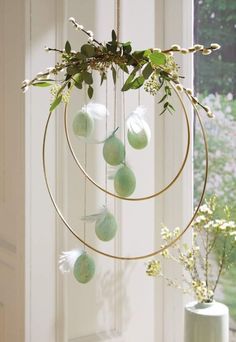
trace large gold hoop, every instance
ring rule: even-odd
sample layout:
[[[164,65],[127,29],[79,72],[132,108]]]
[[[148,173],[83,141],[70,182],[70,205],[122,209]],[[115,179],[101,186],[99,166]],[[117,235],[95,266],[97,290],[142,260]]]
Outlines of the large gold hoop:
[[[162,194],[172,186],[177,180],[181,174],[185,166],[188,157],[190,146],[190,126],[188,117],[186,109],[184,104],[178,92],[172,84],[172,88],[173,88],[180,102],[184,112],[184,116],[186,121],[187,133],[187,142],[185,155],[179,170],[173,179],[162,189],[150,195],[145,196],[141,197],[126,197],[120,196],[114,193],[107,190],[97,183],[86,171],[81,163],[78,159],[74,151],[69,135],[67,121],[67,113],[68,106],[66,103],[64,110],[64,124],[65,134],[68,146],[72,156],[75,162],[79,168],[85,176],[92,184],[105,193],[115,198],[128,201],[138,201],[147,200],[158,196]]]
[[[45,157],[46,138],[47,134],[48,126],[53,112],[50,112],[46,122],[43,139],[42,153],[43,165],[43,169],[47,190],[48,192],[54,207],[57,213],[67,228],[82,244],[98,254],[114,259],[121,260],[138,260],[152,257],[162,252],[166,249],[175,244],[177,240],[181,238],[191,225],[196,216],[202,202],[205,192],[208,174],[208,150],[206,134],[204,128],[201,118],[197,109],[195,105],[193,105],[197,115],[202,133],[204,143],[205,155],[205,175],[204,179],[202,192],[200,197],[199,202],[194,212],[192,217],[187,225],[177,237],[169,243],[163,247],[153,252],[143,255],[125,257],[127,256],[120,256],[107,253],[100,250],[94,247],[85,241],[79,236],[71,225],[67,221],[64,217],[58,206],[50,189],[50,188],[47,176]],[[191,101],[190,97],[187,95],[189,100]]]

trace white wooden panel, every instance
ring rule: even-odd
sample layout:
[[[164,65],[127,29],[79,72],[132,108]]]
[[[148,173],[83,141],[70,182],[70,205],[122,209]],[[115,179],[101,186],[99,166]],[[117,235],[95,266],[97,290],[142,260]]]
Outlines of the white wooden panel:
[[[157,5],[156,36],[156,44],[162,48],[167,48],[174,44],[178,44],[183,47],[189,47],[193,42],[193,32],[192,28],[193,22],[193,2],[186,0],[175,2],[171,0],[160,0]],[[192,201],[193,197],[192,160],[192,140],[191,145],[190,154],[183,173],[175,185],[162,198],[161,210],[163,217],[163,223],[172,228],[177,226],[184,227],[188,222],[191,216],[193,205]],[[186,146],[186,125],[184,120],[181,120],[181,107],[175,103],[176,112],[173,116],[165,115],[162,136],[162,156],[160,156],[160,161],[163,165],[162,181],[165,185],[175,173],[183,157]],[[161,292],[162,302],[161,308],[163,313],[156,311],[162,322],[159,330],[158,337],[161,341],[178,342],[183,340],[183,309],[186,297],[180,292],[163,284]],[[191,55],[184,56],[176,55],[182,74],[186,76],[183,82],[186,87],[192,88],[192,84],[193,68]],[[181,269],[175,265],[165,264],[165,272],[181,282]],[[189,116],[190,122],[192,125],[192,113],[191,106],[185,102]],[[189,233],[182,238],[186,241],[190,238]],[[157,284],[157,290],[160,290],[160,284]]]
[[[51,342],[56,340],[56,334],[56,271],[57,267],[55,245],[56,241],[55,230],[55,213],[46,190],[42,167],[42,139],[50,102],[50,95],[47,90],[31,88],[26,95],[25,131],[26,130],[25,141],[26,157],[25,161],[26,167],[26,249],[26,308],[25,312],[26,318],[26,333],[25,342]],[[27,0],[25,8],[26,12],[26,38],[25,77],[29,79],[50,65],[55,65],[56,60],[54,55],[44,52],[44,45],[53,46],[57,45],[57,7],[61,3],[57,1],[49,1]],[[55,121],[52,120],[47,141],[47,157],[49,180],[54,192],[55,172]]]
[[[24,100],[19,88],[24,75],[24,1],[12,2],[2,0],[0,3],[0,44],[2,48],[0,56],[0,72],[1,76],[0,85],[0,215],[1,219],[0,230],[0,304],[0,340],[10,342],[17,341],[24,342],[24,207]]]

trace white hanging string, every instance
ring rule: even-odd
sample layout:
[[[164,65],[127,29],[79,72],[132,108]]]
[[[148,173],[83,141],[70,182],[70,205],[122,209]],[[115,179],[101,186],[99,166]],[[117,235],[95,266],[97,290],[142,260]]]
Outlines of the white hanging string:
[[[125,96],[125,92],[122,92],[122,103],[123,119],[123,141],[125,149],[126,152],[126,113]],[[124,84],[124,72],[122,72],[122,84]],[[126,159],[126,153],[125,155],[125,159],[124,162]]]
[[[84,217],[88,216],[87,215],[87,178],[88,177],[84,176]],[[84,168],[86,172],[87,170],[87,144],[85,141],[84,146]],[[84,220],[83,227],[84,242],[85,240],[86,242],[86,220]],[[84,87],[85,91],[84,97],[85,99],[85,104],[87,107],[87,88],[86,86]],[[85,243],[84,245],[84,251],[86,248]]]
[[[108,109],[108,80],[106,80],[105,93],[105,104],[107,111]],[[107,181],[108,179],[108,167],[106,161],[105,163],[105,188],[107,191],[108,187]],[[106,115],[105,132],[105,137],[107,140],[108,134],[108,115]],[[107,198],[108,196],[106,192],[105,195],[105,205],[107,209]]]

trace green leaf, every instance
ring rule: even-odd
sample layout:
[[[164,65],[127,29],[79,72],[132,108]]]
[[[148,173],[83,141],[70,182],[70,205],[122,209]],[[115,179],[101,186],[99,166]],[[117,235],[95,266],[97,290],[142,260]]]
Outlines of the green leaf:
[[[106,44],[107,50],[113,53],[115,53],[117,49],[117,45],[115,41],[115,43],[111,42],[112,43],[108,43]]]
[[[132,56],[137,60],[143,59],[144,55],[144,53],[147,51],[143,50],[141,51],[137,51],[133,52]]]
[[[95,47],[93,45],[89,44],[84,44],[81,48],[81,53],[85,56],[89,58],[94,56],[96,52],[95,51]]]
[[[65,52],[68,54],[70,54],[71,50],[71,46],[69,42],[70,41],[66,41],[65,48]]]
[[[78,67],[76,66],[71,65],[67,67],[67,74],[68,74],[72,76],[78,73]]]
[[[126,64],[119,64],[119,66],[124,72],[129,73],[129,72],[128,68]]]
[[[86,83],[89,85],[91,85],[93,83],[93,79],[92,74],[86,71],[83,71],[81,75],[83,79],[85,82]]]
[[[62,95],[60,95],[60,96],[55,98],[53,102],[51,103],[50,108],[50,112],[52,112],[60,103],[62,99]]]
[[[116,42],[117,38],[117,36],[115,31],[113,28],[112,33],[112,41],[115,42]]]
[[[46,82],[35,82],[37,83],[33,83],[33,86],[43,87],[47,87],[52,85],[52,83]]]
[[[168,107],[170,107],[174,112],[175,110],[175,108],[169,103]]]
[[[82,85],[83,79],[81,73],[79,73],[75,75],[74,74],[73,78],[75,86],[79,89],[82,89]]]
[[[127,42],[122,44],[123,48],[123,51],[128,54],[132,51],[131,42]]]
[[[106,73],[103,72],[101,75],[101,81],[100,85],[102,85],[104,80],[107,79]]]
[[[144,56],[145,57],[149,57],[151,53],[152,53],[150,49],[146,50],[145,49]]]
[[[171,96],[171,90],[169,86],[165,86],[165,90],[166,94],[167,94]]]
[[[130,88],[132,89],[136,89],[140,88],[143,84],[145,80],[146,79],[142,76],[138,76],[132,83]]]
[[[112,69],[112,75],[114,84],[116,84],[116,70],[113,65],[111,69]]]
[[[167,94],[165,94],[158,103],[160,103],[164,101],[167,97]]]
[[[127,91],[131,87],[133,79],[134,79],[136,72],[132,72],[127,79],[122,88],[121,91]]]
[[[166,63],[166,58],[165,54],[158,52],[154,52],[149,55],[149,58],[152,64],[157,65],[162,65]]]
[[[88,89],[88,95],[90,99],[92,98],[94,90],[93,91],[93,87],[89,86]]]
[[[153,69],[151,63],[147,63],[147,64],[144,69],[143,68],[142,74],[145,79],[148,79],[151,74],[153,73]]]

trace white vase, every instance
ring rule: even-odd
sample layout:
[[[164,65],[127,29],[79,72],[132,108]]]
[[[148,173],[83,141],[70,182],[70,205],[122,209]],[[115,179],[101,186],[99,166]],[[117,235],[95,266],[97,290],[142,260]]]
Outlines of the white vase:
[[[185,310],[185,321],[184,338],[184,342],[229,342],[229,316],[228,307],[224,304],[213,301],[212,303],[202,303],[192,302],[186,305]]]

